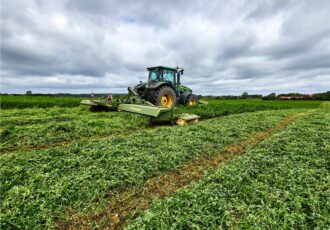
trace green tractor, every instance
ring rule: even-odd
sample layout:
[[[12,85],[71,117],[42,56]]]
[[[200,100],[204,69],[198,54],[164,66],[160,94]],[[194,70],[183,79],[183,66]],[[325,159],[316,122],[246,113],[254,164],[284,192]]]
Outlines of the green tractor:
[[[191,106],[199,104],[203,105],[207,105],[207,102],[198,99],[196,95],[192,94],[192,90],[185,86],[181,85],[180,78],[184,70],[180,68],[172,68],[160,66],[147,68],[149,72],[149,77],[147,82],[141,82],[133,88],[128,87],[128,94],[121,98],[113,98],[111,94],[109,94],[106,100],[94,98],[93,92],[88,100],[83,100],[79,102],[83,105],[89,106],[91,111],[122,111],[144,115],[150,117],[152,122],[169,122],[179,124],[184,124],[190,122],[197,122],[199,117],[198,115],[185,113],[180,114],[176,114],[173,107],[177,105]]]
[[[198,104],[198,99],[197,95],[193,94],[191,89],[185,86],[181,85],[180,78],[184,71],[184,69],[177,67],[178,68],[173,68],[161,66],[153,67],[146,68],[149,72],[148,82],[142,82],[134,87],[134,89],[140,97],[142,99],[151,102],[153,105],[165,107],[172,107],[177,105],[192,106]]]

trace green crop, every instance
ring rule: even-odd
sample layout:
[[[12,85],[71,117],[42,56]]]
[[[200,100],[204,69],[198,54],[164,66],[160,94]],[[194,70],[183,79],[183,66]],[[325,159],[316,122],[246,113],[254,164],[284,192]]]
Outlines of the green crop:
[[[4,152],[6,150],[49,145],[67,141],[76,140],[88,137],[100,138],[100,136],[108,136],[125,132],[131,132],[140,128],[148,125],[148,118],[138,115],[126,113],[105,112],[99,113],[90,113],[87,108],[61,108],[41,109],[37,109],[9,110],[3,110],[1,122],[0,126],[1,130],[0,135],[1,142],[0,147],[0,151]]]
[[[149,177],[171,170],[188,161],[200,156],[206,156],[221,152],[224,146],[244,140],[255,132],[273,127],[284,117],[299,110],[280,110],[284,108],[316,108],[321,102],[313,101],[298,102],[247,100],[211,100],[208,106],[184,107],[176,108],[177,112],[185,112],[199,114],[203,119],[239,113],[273,109],[278,110],[242,114],[208,120],[192,125],[181,127],[163,127],[148,129],[148,117],[121,112],[108,112],[92,113],[88,111],[88,107],[74,107],[79,104],[80,98],[41,97],[21,97],[1,96],[0,149],[3,153],[0,157],[0,229],[23,228],[54,228],[54,220],[67,218],[66,212],[72,209],[80,213],[100,206],[112,193],[128,186],[141,186]],[[47,148],[43,150],[25,150],[29,148]],[[4,108],[26,108],[24,109],[2,109]],[[53,108],[37,108],[54,106],[58,106]],[[16,152],[6,152],[13,149]]]
[[[217,108],[221,110],[217,114],[223,115],[228,108],[228,112],[232,111],[230,107],[235,107],[235,109],[242,107],[248,111],[254,111],[262,109],[297,108],[313,108],[318,106],[322,102],[318,101],[282,101],[278,100],[270,101],[272,100],[267,101],[252,99],[245,99],[243,100],[208,100],[209,104],[212,106],[210,111],[216,112]],[[81,99],[87,99],[83,97],[57,96],[30,96],[22,95],[18,96],[4,95],[0,95],[0,109],[25,108],[32,108],[65,107],[75,107],[79,106]],[[194,110],[200,111],[197,106]]]
[[[273,229],[330,229],[330,176],[329,171],[330,139],[330,111],[320,109],[307,117],[296,122],[283,131],[264,141],[256,148],[251,150],[243,156],[238,157],[205,178],[190,188],[183,189],[173,196],[154,204],[153,207],[132,223],[126,229]]]
[[[0,106],[2,109],[7,108],[27,108],[36,107],[40,108],[55,107],[55,106],[60,107],[75,107],[79,106],[80,102],[83,98],[81,97],[56,96],[22,96],[0,95]]]
[[[242,100],[209,100],[207,106],[183,107],[181,106],[176,109],[178,113],[183,112],[188,113],[192,113],[197,114],[203,118],[207,118],[232,114],[235,114],[247,112],[251,112],[265,110],[285,109],[296,108],[316,108],[323,102],[319,101],[288,101],[272,100],[268,101],[248,99]]]
[[[100,206],[112,192],[128,186],[140,186],[149,178],[160,173],[176,168],[183,163],[202,155],[206,156],[221,152],[226,145],[238,142],[246,139],[255,132],[269,129],[274,126],[287,115],[297,112],[297,110],[279,110],[275,111],[266,111],[229,116],[207,120],[193,125],[168,127],[161,127],[153,129],[137,131],[130,135],[118,135],[100,140],[88,140],[50,149],[33,151],[27,153],[23,151],[7,154],[0,156],[0,225],[2,229],[17,228],[53,228],[55,219],[66,218],[66,210],[71,209],[81,212]]]
[[[125,113],[108,112],[92,113],[88,111],[88,107],[62,108],[45,108],[9,109],[1,110],[0,135],[0,151],[4,152],[9,150],[44,146],[76,140],[91,137],[95,138],[122,133],[128,133],[141,128],[145,128],[148,124],[148,118],[143,116]],[[198,114],[203,119],[232,114],[262,110],[290,108],[312,108],[318,106],[320,102],[314,101],[273,101],[251,100],[211,100],[209,106],[199,106],[186,108],[182,107],[176,108],[177,113],[185,112]]]

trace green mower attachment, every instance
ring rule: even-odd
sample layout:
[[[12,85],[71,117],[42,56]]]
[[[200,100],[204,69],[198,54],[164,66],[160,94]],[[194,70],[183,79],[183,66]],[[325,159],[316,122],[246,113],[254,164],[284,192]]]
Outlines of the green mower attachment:
[[[148,101],[141,99],[134,89],[128,87],[128,95],[121,99],[117,99],[113,100],[112,97],[108,97],[108,100],[104,99],[102,100],[92,97],[88,100],[82,100],[80,104],[90,106],[90,111],[110,111],[108,110],[117,111],[123,111],[143,115],[150,117],[150,121],[153,123],[170,122],[173,124],[178,124],[180,125],[193,122],[193,123],[198,122],[199,116],[192,114],[182,113],[184,114],[174,114],[173,108],[158,106],[154,105]]]
[[[118,111],[122,111],[134,113],[143,115],[151,117],[150,118],[152,123],[157,123],[170,122],[173,124],[183,125],[184,124],[193,122],[194,123],[198,122],[199,116],[192,114],[182,113],[184,114],[174,114],[173,109],[173,108],[146,105],[126,104],[120,104],[118,107]]]

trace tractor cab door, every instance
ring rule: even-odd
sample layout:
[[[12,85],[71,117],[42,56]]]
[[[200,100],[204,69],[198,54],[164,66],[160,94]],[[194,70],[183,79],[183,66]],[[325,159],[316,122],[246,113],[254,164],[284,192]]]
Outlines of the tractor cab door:
[[[149,70],[149,77],[148,81],[151,82],[167,82],[173,85],[174,87],[176,84],[175,71],[166,69],[162,69],[158,68],[157,69],[153,69]]]
[[[174,86],[175,86],[176,83],[175,78],[175,74],[173,70],[171,70],[163,69],[162,73],[163,77],[163,81],[168,82]]]

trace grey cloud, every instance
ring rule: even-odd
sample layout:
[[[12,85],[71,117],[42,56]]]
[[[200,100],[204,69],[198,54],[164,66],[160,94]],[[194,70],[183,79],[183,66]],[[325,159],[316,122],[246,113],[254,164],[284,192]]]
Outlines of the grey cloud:
[[[126,87],[146,79],[146,67],[154,65],[182,66],[186,69],[182,82],[188,85],[198,93],[211,94],[238,94],[244,91],[258,93],[289,91],[299,91],[310,92],[330,89],[330,4],[326,0],[306,1],[240,1],[146,1],[70,0],[54,1],[36,0],[32,1],[14,0],[6,0],[2,2],[1,13],[1,92],[24,92],[29,89],[41,92],[125,92]]]
[[[279,13],[286,10],[286,8],[298,5],[300,4],[300,1],[288,0],[275,0],[277,1],[269,0],[260,0],[256,1],[251,1],[255,3],[254,5],[253,3],[253,8],[246,16],[247,19],[255,19],[259,20],[262,19],[266,19],[271,16]],[[251,3],[250,1],[246,1],[247,4]]]

